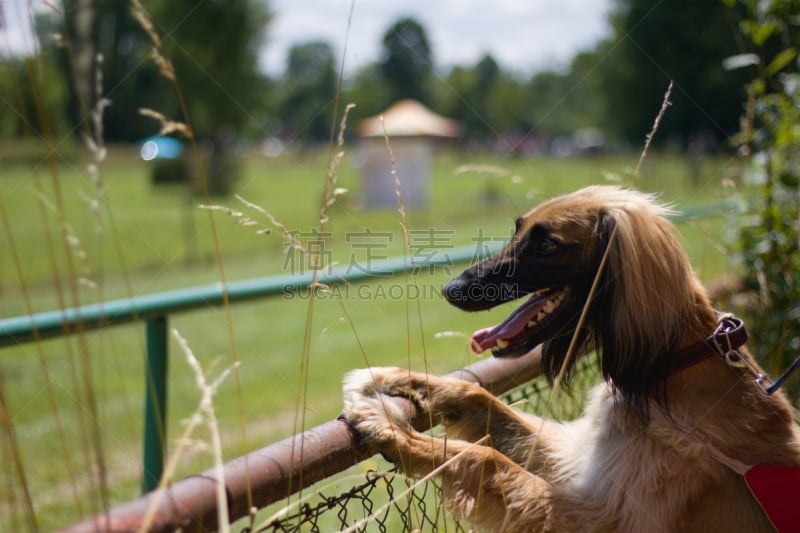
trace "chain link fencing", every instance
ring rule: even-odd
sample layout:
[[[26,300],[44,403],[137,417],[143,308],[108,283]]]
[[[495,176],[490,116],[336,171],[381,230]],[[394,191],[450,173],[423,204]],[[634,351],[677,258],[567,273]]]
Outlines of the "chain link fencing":
[[[284,501],[260,510],[252,521],[248,518],[235,523],[233,530],[243,533],[325,533],[333,531],[390,533],[435,531],[459,533],[471,531],[468,523],[460,522],[447,512],[442,503],[441,483],[435,478],[423,483],[407,478],[377,456],[365,461],[308,489],[294,501]],[[525,412],[568,421],[581,415],[586,391],[599,381],[599,372],[592,358],[584,357],[578,364],[569,393],[563,391],[551,402],[551,385],[543,375],[500,396],[507,403]]]

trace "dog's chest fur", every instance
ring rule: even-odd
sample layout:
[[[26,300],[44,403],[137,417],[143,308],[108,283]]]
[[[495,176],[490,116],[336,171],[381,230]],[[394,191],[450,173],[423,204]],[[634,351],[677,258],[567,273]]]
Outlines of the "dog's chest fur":
[[[691,513],[697,513],[698,500],[708,488],[721,482],[736,484],[740,481],[720,463],[709,461],[707,448],[690,436],[682,435],[666,421],[655,416],[645,430],[637,419],[625,414],[620,404],[616,403],[607,384],[600,384],[592,391],[584,418],[563,425],[559,446],[555,446],[553,485],[563,488],[568,497],[593,501],[601,516],[596,517],[598,525],[613,522],[613,529],[621,531],[671,531],[679,529],[692,522]],[[741,497],[740,487],[733,487],[736,498]]]

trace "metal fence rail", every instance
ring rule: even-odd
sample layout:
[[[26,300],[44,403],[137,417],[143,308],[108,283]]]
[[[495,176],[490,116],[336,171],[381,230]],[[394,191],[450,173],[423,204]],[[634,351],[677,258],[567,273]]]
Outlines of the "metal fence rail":
[[[250,514],[250,504],[257,508],[261,508],[285,498],[314,483],[340,472],[373,455],[357,439],[345,422],[334,420],[229,462],[224,467],[224,484],[228,502],[228,513],[231,521]],[[216,495],[218,478],[214,468],[203,473],[180,480],[162,490],[155,490],[137,499],[114,508],[109,512],[63,530],[64,533],[137,531],[143,526],[145,517],[151,514],[152,520],[147,531],[164,532],[179,530],[186,532],[215,530],[218,524],[218,513]],[[540,352],[537,350],[519,359],[487,359],[447,375],[480,384],[494,394],[501,394],[529,381],[538,376]],[[398,398],[397,402],[414,418],[415,410],[412,403]]]
[[[142,491],[146,492],[155,488],[163,472],[166,434],[166,423],[168,339],[168,316],[183,312],[236,303],[283,294],[286,290],[296,290],[309,287],[314,280],[313,273],[273,276],[226,283],[219,283],[110,301],[74,308],[0,319],[0,348],[141,321],[145,322],[147,361],[145,372],[145,398]],[[399,257],[373,261],[370,271],[342,267],[328,272],[320,272],[315,282],[326,285],[334,285],[364,280],[374,281],[410,270],[412,265],[408,257]],[[421,269],[464,263],[478,258],[480,254],[493,252],[498,246],[496,242],[477,251],[475,245],[448,249],[426,257],[424,262],[417,261],[414,266]]]
[[[293,275],[279,275],[225,283],[218,283],[110,301],[73,308],[0,319],[0,348],[33,341],[141,321],[145,321],[182,312],[224,305],[226,299],[230,304],[284,294],[288,290],[295,290],[309,287],[313,280],[312,272]],[[316,280],[318,284],[331,285],[364,280],[376,280],[410,270],[412,266],[410,258],[399,257],[372,261],[369,270],[343,267],[320,272]],[[414,266],[421,269],[464,263],[496,250],[498,243],[486,243],[480,251],[474,246],[465,246],[444,250],[426,257],[424,262],[416,261]]]

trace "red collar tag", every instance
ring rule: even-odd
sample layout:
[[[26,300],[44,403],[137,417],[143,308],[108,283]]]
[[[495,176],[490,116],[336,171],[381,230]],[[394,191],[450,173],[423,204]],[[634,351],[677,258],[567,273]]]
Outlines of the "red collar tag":
[[[785,467],[769,465],[756,465],[749,468],[744,474],[745,479],[749,489],[767,515],[776,530],[780,533],[800,532],[800,467]]]

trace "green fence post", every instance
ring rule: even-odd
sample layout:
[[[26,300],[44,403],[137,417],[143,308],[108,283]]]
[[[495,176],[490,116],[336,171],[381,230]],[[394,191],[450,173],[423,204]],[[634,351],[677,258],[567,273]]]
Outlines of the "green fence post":
[[[148,492],[156,488],[163,473],[166,443],[166,419],[168,355],[167,316],[160,316],[146,321],[146,335],[147,365],[145,371],[145,401],[142,492]]]

